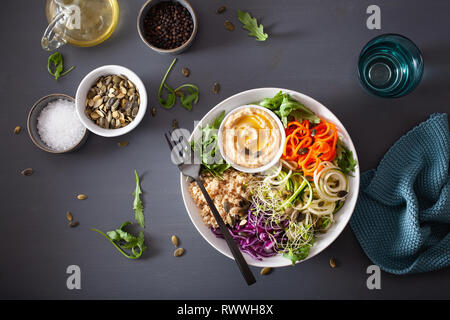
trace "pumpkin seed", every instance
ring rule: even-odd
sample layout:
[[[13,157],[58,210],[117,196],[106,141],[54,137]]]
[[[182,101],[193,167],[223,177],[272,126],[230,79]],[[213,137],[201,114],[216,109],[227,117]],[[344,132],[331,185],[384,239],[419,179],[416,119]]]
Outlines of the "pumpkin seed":
[[[179,243],[179,240],[177,236],[176,235],[172,235],[171,240],[174,246],[177,247],[178,247]]]
[[[67,212],[66,215],[68,221],[71,222],[73,220],[73,216],[72,216],[71,212]]]
[[[33,169],[31,168],[27,168],[21,171],[22,176],[23,175],[26,176],[31,176],[33,173]]]
[[[271,273],[272,269],[273,268],[268,267],[264,267],[261,271],[260,274],[263,275],[267,275]]]
[[[348,192],[344,190],[339,191],[337,192],[337,196],[340,198],[342,198],[346,196],[347,196]]]
[[[184,254],[184,250],[183,248],[179,248],[174,251],[174,256],[177,257],[178,257]]]
[[[120,147],[124,147],[128,145],[130,143],[127,141],[120,141],[122,142],[118,142],[118,146]]]
[[[21,130],[21,127],[20,126],[16,126],[14,129],[14,133],[17,134],[19,134]]]
[[[232,22],[228,20],[226,20],[224,24],[226,29],[230,31],[234,31],[235,28]]]
[[[315,129],[312,130],[310,135],[313,137],[317,134],[317,130]]]
[[[155,117],[156,116],[156,112],[157,112],[155,107],[152,107],[151,112],[152,116]]]
[[[240,226],[244,226],[247,222],[247,221],[248,220],[245,219],[241,220],[239,224]]]
[[[81,194],[77,195],[77,197],[78,200],[83,200],[87,199],[87,196],[84,194]]]
[[[301,148],[296,152],[300,155],[304,155],[308,153],[309,149],[305,147],[306,148]]]
[[[88,92],[86,99],[86,105],[85,114],[99,126],[108,129],[113,129],[125,126],[132,122],[136,117],[138,113],[140,104],[140,97],[134,84],[123,75],[109,75],[104,77],[100,77]]]
[[[175,119],[173,119],[172,124],[173,129],[175,129],[179,128],[179,125],[177,120]]]
[[[226,6],[223,6],[219,7],[216,11],[217,14],[221,14],[225,12],[226,10]]]
[[[223,207],[224,211],[227,213],[229,213],[230,209],[230,205],[228,201],[226,200],[224,200]]]
[[[184,67],[182,69],[182,73],[185,77],[189,77],[190,73],[190,70],[188,68]]]
[[[336,266],[336,262],[334,258],[331,258],[329,261],[329,263],[331,267],[331,268],[335,268]]]
[[[325,204],[324,201],[319,201],[317,205],[319,206],[317,207],[321,207]]]
[[[77,221],[71,221],[69,224],[70,227],[73,228],[78,226],[79,224],[79,222]]]
[[[218,94],[220,90],[220,86],[219,83],[215,82],[213,86],[213,92],[214,94]]]

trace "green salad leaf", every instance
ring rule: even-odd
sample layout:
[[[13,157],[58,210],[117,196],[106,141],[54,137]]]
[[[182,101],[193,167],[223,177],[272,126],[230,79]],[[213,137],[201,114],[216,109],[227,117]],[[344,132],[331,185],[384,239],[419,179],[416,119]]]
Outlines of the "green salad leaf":
[[[177,60],[175,57],[165,74],[160,85],[158,93],[158,100],[161,106],[167,109],[171,108],[175,105],[177,94],[180,98],[180,102],[184,108],[191,111],[193,104],[197,104],[199,99],[199,88],[192,84],[184,84],[175,89],[174,89],[166,83],[167,77]],[[163,96],[163,89],[165,89],[169,92],[166,100]],[[188,93],[183,90],[185,87]]]
[[[47,68],[49,73],[55,77],[55,80],[57,80],[61,77],[67,74],[75,68],[74,66],[63,72],[64,67],[63,62],[63,57],[60,52],[56,52],[49,56]]]
[[[341,139],[340,137],[337,142],[336,150],[337,152],[337,164],[344,174],[350,174],[350,172],[354,171],[355,168],[358,162],[354,159],[352,151],[346,146],[345,145]]]
[[[142,193],[140,186],[140,182],[138,174],[136,170],[134,171],[136,178],[136,187],[134,193],[133,191],[134,200],[133,204],[133,208],[135,211],[135,219],[142,228],[145,228],[145,217],[143,211],[144,208],[142,202],[140,198],[140,196]]]
[[[243,24],[243,28],[249,31],[249,36],[253,36],[255,37],[257,41],[265,41],[268,37],[267,33],[264,33],[263,25],[261,23],[258,27],[258,24],[256,18],[252,18],[250,14],[248,12],[244,12],[240,10],[238,10],[238,17],[239,21]]]
[[[146,249],[146,247],[144,244],[144,235],[142,231],[140,231],[138,237],[128,232],[123,230],[125,226],[132,224],[129,220],[128,222],[123,223],[120,228],[105,233],[97,229],[93,228],[90,230],[97,232],[103,236],[114,245],[116,249],[126,257],[130,259],[138,259]],[[129,250],[132,252],[127,252],[124,250]]]
[[[222,111],[213,121],[212,125],[207,125],[201,129],[202,131],[202,136],[199,141],[193,141],[192,144],[194,151],[200,155],[202,163],[202,169],[209,172],[214,176],[220,178],[226,170],[230,168],[230,165],[224,161],[225,160],[221,157],[217,141],[218,137],[217,135],[219,127],[225,116],[225,111]]]
[[[293,266],[295,265],[297,261],[299,261],[303,260],[308,256],[310,248],[310,245],[307,245],[297,248],[295,252],[291,249],[290,249],[288,253],[283,253],[283,257],[287,258],[287,259],[291,260]]]
[[[174,59],[166,72],[166,73],[161,82],[158,92],[158,100],[161,106],[162,106],[167,109],[168,109],[172,108],[175,103],[176,97],[175,92],[170,86],[165,83],[166,79],[177,59],[175,57]],[[169,91],[167,99],[163,99],[162,93],[164,88],[165,88]]]
[[[320,118],[317,116],[309,109],[302,104],[295,100],[288,94],[280,91],[272,98],[265,98],[259,105],[267,108],[273,111],[279,116],[284,126],[286,127],[290,116],[295,118],[296,120],[300,122],[304,119],[308,120],[312,123],[320,123]]]
[[[188,110],[191,110],[193,106],[192,104],[196,104],[198,102],[199,98],[199,88],[196,86],[192,84],[184,84],[174,90],[174,91],[176,95],[179,91],[181,93],[180,97],[180,101],[183,107],[184,107]],[[186,88],[189,94],[185,94],[185,93],[182,88]]]

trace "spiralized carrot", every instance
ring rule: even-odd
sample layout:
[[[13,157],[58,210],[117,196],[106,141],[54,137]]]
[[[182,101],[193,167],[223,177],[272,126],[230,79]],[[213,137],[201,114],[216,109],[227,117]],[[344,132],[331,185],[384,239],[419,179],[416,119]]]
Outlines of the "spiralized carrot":
[[[303,171],[304,176],[313,176],[315,170],[320,167],[321,162],[326,161],[333,161],[337,155],[336,148],[338,137],[336,126],[332,123],[322,119],[319,124],[312,126],[308,120],[303,120],[302,122],[294,121],[289,122],[285,130],[286,134],[286,139],[283,151],[282,158],[291,163],[297,163],[296,170]]]

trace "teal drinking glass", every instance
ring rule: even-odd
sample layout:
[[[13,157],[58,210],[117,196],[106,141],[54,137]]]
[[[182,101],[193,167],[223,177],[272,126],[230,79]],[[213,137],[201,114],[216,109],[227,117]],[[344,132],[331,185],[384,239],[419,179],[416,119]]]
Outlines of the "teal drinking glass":
[[[422,56],[420,51],[414,43],[406,37],[395,34],[384,34],[373,39],[366,44],[360,54],[358,65],[358,72],[360,81],[363,87],[369,92],[377,96],[386,97],[401,97],[412,91],[419,83],[422,77],[424,65]]]

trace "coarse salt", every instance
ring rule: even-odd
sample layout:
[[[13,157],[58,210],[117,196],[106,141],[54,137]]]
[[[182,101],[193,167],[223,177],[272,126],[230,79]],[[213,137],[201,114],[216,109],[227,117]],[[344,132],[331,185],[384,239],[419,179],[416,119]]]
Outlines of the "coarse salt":
[[[85,128],[79,120],[75,110],[75,104],[69,100],[59,99],[49,103],[42,110],[37,119],[37,129],[41,139],[48,147],[57,151],[65,151],[74,147],[79,143],[85,133]]]

